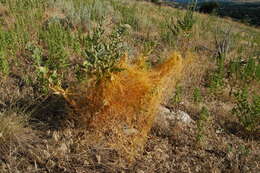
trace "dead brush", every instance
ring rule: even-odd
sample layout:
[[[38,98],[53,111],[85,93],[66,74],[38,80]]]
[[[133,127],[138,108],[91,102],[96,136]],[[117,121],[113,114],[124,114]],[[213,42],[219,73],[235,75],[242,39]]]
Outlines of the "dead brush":
[[[103,147],[109,147],[117,150],[124,157],[131,161],[141,149],[142,150],[148,134],[152,126],[154,118],[157,112],[158,107],[168,93],[167,91],[175,87],[175,84],[181,76],[184,61],[178,53],[173,53],[167,61],[160,65],[152,69],[148,70],[143,68],[139,65],[129,64],[125,60],[120,62],[119,67],[125,69],[124,71],[112,73],[110,79],[106,78],[98,83],[94,81],[84,82],[76,86],[72,86],[65,91],[61,88],[57,87],[51,87],[55,92],[61,94],[73,108],[72,118],[77,122],[80,127],[85,127],[92,132],[88,134],[89,143],[96,145],[106,145]],[[127,133],[127,129],[133,132],[134,133]]]

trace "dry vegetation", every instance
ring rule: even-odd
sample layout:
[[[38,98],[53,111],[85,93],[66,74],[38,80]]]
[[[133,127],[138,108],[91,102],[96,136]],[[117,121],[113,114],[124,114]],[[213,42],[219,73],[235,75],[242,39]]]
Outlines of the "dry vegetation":
[[[138,172],[260,172],[260,138],[259,82],[260,76],[260,30],[225,19],[194,13],[192,7],[186,11],[141,1],[113,0],[0,0],[0,172]],[[165,106],[172,111],[186,111],[196,123],[187,124],[177,121],[173,123],[167,133],[160,131],[153,123],[161,105]]]

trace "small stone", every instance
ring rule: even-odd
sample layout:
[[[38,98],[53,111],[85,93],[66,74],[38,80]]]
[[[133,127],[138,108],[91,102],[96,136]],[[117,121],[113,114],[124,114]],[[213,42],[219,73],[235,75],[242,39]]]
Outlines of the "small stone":
[[[137,170],[136,173],[144,173],[144,171],[142,170]]]
[[[190,117],[187,113],[180,110],[178,111],[177,111],[176,115],[178,116],[176,118],[181,121],[185,123],[189,124],[193,122],[194,122],[194,120],[190,118]]]
[[[59,149],[60,152],[65,153],[66,153],[68,149],[65,143],[62,143]]]
[[[45,158],[49,158],[51,156],[49,152],[45,150],[43,150],[43,154]]]
[[[55,162],[51,160],[48,160],[47,165],[46,163],[47,168],[51,168],[55,166]]]
[[[83,164],[85,165],[89,165],[90,164],[89,161],[85,160],[84,160]]]
[[[99,165],[101,162],[101,156],[100,155],[96,155],[96,159]]]
[[[123,130],[124,134],[128,136],[135,135],[138,133],[138,130],[134,128],[127,128]]]
[[[59,136],[58,132],[54,131],[52,136],[55,141],[58,142],[59,140]]]
[[[173,124],[179,123],[184,124],[188,124],[186,125],[193,123],[194,121],[187,113],[180,110],[173,112],[169,109],[163,106],[160,106],[158,110],[158,113],[156,117],[155,118],[154,125],[153,127],[158,131],[163,134],[166,135],[171,133],[171,127],[173,127]]]

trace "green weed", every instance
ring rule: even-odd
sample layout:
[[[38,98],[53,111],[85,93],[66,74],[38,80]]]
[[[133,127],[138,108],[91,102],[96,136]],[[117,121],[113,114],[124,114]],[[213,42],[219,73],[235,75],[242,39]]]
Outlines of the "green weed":
[[[172,34],[176,36],[180,34],[180,32],[184,32],[185,35],[187,35],[191,30],[196,21],[194,15],[194,11],[196,7],[196,5],[197,4],[193,3],[189,5],[187,10],[183,18],[179,18],[175,24],[174,19],[173,17],[170,17],[169,21],[167,23],[168,28],[171,32]]]
[[[196,140],[198,144],[202,144],[202,143],[205,139],[206,133],[206,129],[209,123],[210,114],[207,108],[203,106],[201,110],[199,115],[199,119],[198,119],[196,124],[197,126],[197,131]]]
[[[125,24],[129,24],[134,30],[138,31],[140,28],[140,20],[137,15],[138,10],[136,6],[130,6],[132,7],[125,6],[121,6],[121,8],[119,9],[121,13],[122,18],[121,19],[121,23]]]
[[[229,77],[234,79],[237,83],[241,80],[244,84],[248,84],[253,81],[259,81],[260,79],[260,60],[259,58],[255,58],[251,57],[243,62],[242,58],[237,58],[237,60],[230,61],[229,66]]]
[[[244,128],[247,132],[251,133],[255,131],[259,125],[260,123],[260,96],[258,95],[253,95],[252,97],[252,101],[250,102],[249,98],[249,94],[247,89],[243,89],[234,94],[236,99],[236,104],[234,108],[232,109],[232,113],[237,117],[240,123]]]
[[[9,74],[9,64],[5,54],[2,52],[0,52],[0,72],[2,72],[5,76]]]
[[[176,86],[176,90],[174,95],[171,99],[171,103],[175,105],[177,105],[181,103],[182,99],[182,95],[183,91],[182,86]]]
[[[199,103],[202,102],[202,98],[203,100],[200,89],[199,88],[195,88],[193,92],[193,100],[195,103]]]
[[[231,29],[230,29],[226,31],[217,31],[215,34],[215,52],[216,64],[217,68],[210,74],[209,79],[209,88],[211,89],[211,93],[212,92],[220,91],[223,86],[225,85],[224,80],[226,76],[227,72],[227,69],[225,65],[225,62],[228,56],[229,50],[230,52],[231,38]]]
[[[59,85],[60,87],[62,78],[60,75],[58,75],[57,67],[56,69],[52,69],[45,63],[43,55],[43,51],[42,48],[32,44],[28,44],[27,46],[27,50],[31,52],[31,57],[33,61],[35,69],[38,84],[39,90],[45,92],[43,93],[47,93],[49,89],[49,84],[55,85]]]

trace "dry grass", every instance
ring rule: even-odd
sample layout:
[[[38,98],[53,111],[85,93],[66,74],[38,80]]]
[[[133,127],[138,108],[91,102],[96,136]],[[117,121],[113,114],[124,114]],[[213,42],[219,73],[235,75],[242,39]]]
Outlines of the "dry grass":
[[[2,28],[10,29],[15,22],[15,18],[10,14],[9,9],[4,6],[3,7],[0,3],[0,24],[4,27]]]
[[[26,116],[18,114],[19,113],[11,111],[7,111],[5,112],[0,112],[0,161],[5,160],[6,160],[10,157],[12,152],[11,148],[17,145],[18,145],[28,137],[27,133],[28,129],[25,128],[26,122]]]
[[[14,112],[4,112],[0,113],[0,119],[1,117],[0,124],[0,142],[4,142],[6,141],[13,140],[21,135],[25,130],[24,125],[25,127],[25,117],[18,115]]]

